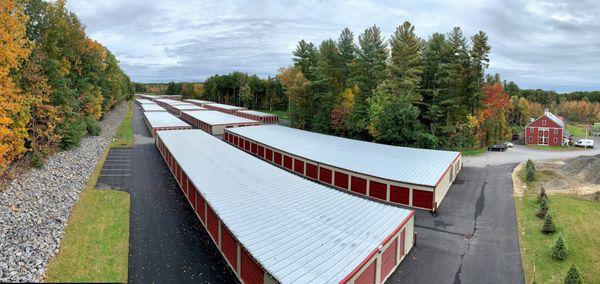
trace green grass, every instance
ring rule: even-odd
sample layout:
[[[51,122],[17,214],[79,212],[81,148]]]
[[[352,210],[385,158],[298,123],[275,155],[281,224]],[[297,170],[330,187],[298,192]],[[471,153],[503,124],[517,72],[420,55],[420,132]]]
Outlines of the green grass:
[[[472,150],[466,150],[462,151],[462,156],[476,156],[482,154],[486,152],[486,148],[480,148],[482,149]]]
[[[122,147],[125,146],[133,146],[133,131],[132,122],[134,111],[130,102],[128,105],[128,110],[126,114],[124,119],[120,125],[115,135],[115,139],[112,144],[113,147],[118,146]]]
[[[585,138],[586,136],[586,130],[584,125],[576,125],[568,124],[567,123],[566,128],[569,132],[571,136],[572,135],[579,138]]]
[[[528,148],[537,149],[537,150],[556,151],[576,151],[583,150],[583,148],[579,148],[570,146],[552,146],[532,145],[527,145]]]
[[[289,120],[289,115],[287,111],[282,111],[272,110],[274,111],[268,110],[259,110],[262,112],[278,115],[277,116],[281,119]]]
[[[545,235],[540,231],[544,221],[535,216],[538,208],[536,193],[538,188],[537,182],[528,183],[528,188],[522,197],[515,197],[515,202],[521,252],[526,279],[525,283],[533,283],[535,270],[535,283],[562,283],[567,271],[574,262],[577,266],[586,283],[600,283],[600,237],[600,203],[566,195],[549,195],[549,209],[555,221],[557,232],[551,235]],[[551,258],[550,251],[554,241],[558,238],[558,234],[562,234],[565,239],[569,254],[565,261],[556,261]],[[537,174],[538,180],[545,180],[553,177],[550,172],[543,171]],[[519,175],[523,180],[524,170]]]
[[[128,268],[129,239],[130,197],[128,192],[108,190],[98,190],[94,189],[109,151],[111,147],[107,147],[97,164],[69,217],[69,221],[60,245],[60,250],[49,262],[44,278],[45,282],[116,282],[123,283],[127,282]],[[125,125],[131,125],[131,107],[120,127],[120,131],[125,138],[128,132]]]

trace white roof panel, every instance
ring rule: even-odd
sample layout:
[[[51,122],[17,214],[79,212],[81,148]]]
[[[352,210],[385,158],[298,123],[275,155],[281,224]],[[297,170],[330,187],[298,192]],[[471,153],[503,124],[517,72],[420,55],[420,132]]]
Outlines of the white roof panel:
[[[147,99],[136,99],[136,103],[137,102],[141,104],[154,104],[156,103],[151,100]]]
[[[429,186],[435,186],[451,164],[461,153],[458,152],[402,147],[373,143],[327,135],[276,125],[265,125],[232,129],[228,129],[228,131],[291,154],[324,164],[379,178],[406,183]]]
[[[242,110],[247,108],[241,107],[228,105],[224,104],[216,103],[210,103],[212,104],[207,104],[207,105],[220,108],[222,109],[231,110]]]
[[[276,116],[276,115],[268,113],[251,110],[241,110],[238,112],[248,114],[260,117],[271,117]]]
[[[245,123],[257,123],[257,121],[236,116],[217,111],[209,110],[204,111],[184,111],[182,112],[194,118],[210,125],[236,124]]]
[[[198,190],[236,238],[270,275],[282,283],[328,283],[339,282],[355,268],[411,215],[411,211],[353,196],[309,181],[248,155],[200,130],[177,130],[157,133],[158,135]]]
[[[180,104],[184,103],[184,102],[176,100],[169,99],[165,98],[160,98],[162,99],[156,99],[157,102],[160,102],[165,103],[171,105],[176,104]]]
[[[173,115],[167,112],[144,112],[145,117],[150,124],[152,128],[171,127],[178,127],[191,126]]]
[[[193,104],[185,103],[183,104],[177,104],[171,105],[172,107],[181,111],[187,110],[190,111],[194,111],[205,110],[207,109]]]
[[[142,104],[141,107],[144,112],[149,111],[167,111],[164,108],[156,104]]]
[[[192,99],[187,99],[183,101],[188,102],[200,104],[215,104],[215,102],[211,101],[204,100]]]

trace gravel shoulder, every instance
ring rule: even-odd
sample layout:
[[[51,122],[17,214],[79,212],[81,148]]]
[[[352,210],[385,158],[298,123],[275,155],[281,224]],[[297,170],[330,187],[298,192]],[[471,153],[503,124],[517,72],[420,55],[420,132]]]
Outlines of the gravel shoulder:
[[[85,188],[86,183],[96,164],[107,146],[111,143],[115,133],[127,111],[127,104],[125,103],[113,108],[100,123],[102,130],[100,136],[95,137],[89,136],[83,139],[79,147],[73,150],[59,152],[49,158],[43,169],[32,169],[10,183],[5,190],[0,191],[0,282],[38,282],[42,280],[48,261],[58,252],[60,241],[73,205],[78,201],[80,192]]]

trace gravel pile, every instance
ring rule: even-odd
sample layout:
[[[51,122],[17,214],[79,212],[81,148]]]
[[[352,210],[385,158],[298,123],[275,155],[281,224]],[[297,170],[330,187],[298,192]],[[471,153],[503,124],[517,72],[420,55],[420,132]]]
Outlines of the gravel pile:
[[[37,282],[41,281],[48,262],[58,250],[60,242],[68,217],[96,164],[105,149],[110,143],[127,110],[127,104],[122,104],[105,115],[104,120],[100,122],[102,129],[101,135],[96,137],[87,137],[82,140],[80,147],[73,150],[60,152],[49,158],[44,168],[39,170],[34,169],[15,180],[4,190],[0,192],[0,282]]]
[[[600,184],[600,155],[596,155],[594,156],[582,156],[566,160],[564,165],[560,169],[565,173],[572,176],[576,176],[580,178],[584,181],[593,184]]]

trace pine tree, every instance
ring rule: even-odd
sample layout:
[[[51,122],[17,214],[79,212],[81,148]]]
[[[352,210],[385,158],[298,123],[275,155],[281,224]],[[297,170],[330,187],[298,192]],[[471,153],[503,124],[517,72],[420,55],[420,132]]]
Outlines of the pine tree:
[[[544,223],[541,231],[545,234],[551,234],[555,231],[555,227],[552,216],[551,215],[549,212],[546,212],[544,219]]]
[[[548,210],[547,200],[546,197],[543,197],[540,202],[539,208],[537,214],[536,212],[536,216],[540,218],[544,218]]]
[[[390,40],[391,51],[390,74],[392,78],[398,85],[400,89],[409,91],[418,94],[421,88],[421,76],[425,68],[423,64],[422,45],[421,40],[416,35],[414,31],[415,27],[410,22],[406,21],[402,25],[397,27],[395,32],[392,36]]]
[[[537,202],[539,203],[543,200],[541,199],[545,199],[547,196],[545,192],[544,186],[543,188],[542,186],[540,192],[537,197]]]
[[[531,159],[528,159],[526,163],[526,168],[528,169],[530,168],[535,171],[536,169],[535,170],[535,165]]]
[[[345,89],[353,86],[347,82],[350,78],[351,74],[351,65],[355,59],[356,53],[356,46],[354,42],[354,35],[349,28],[344,28],[341,33],[338,39],[337,43],[337,47],[339,51],[340,57],[340,71],[344,84],[343,88]]]
[[[553,259],[561,261],[565,259],[567,256],[567,249],[562,235],[559,235],[558,239],[555,242],[552,248],[551,253]]]
[[[572,264],[571,268],[568,271],[566,277],[565,275],[564,283],[567,284],[579,284],[583,283],[583,280],[575,264]]]
[[[294,57],[293,59],[295,66],[299,67],[304,77],[310,81],[314,80],[314,73],[317,63],[318,52],[316,48],[313,43],[307,42],[305,40],[301,40],[298,44],[296,48],[293,52]]]
[[[471,110],[471,114],[475,114],[477,110],[482,107],[482,97],[483,99],[482,89],[484,82],[484,77],[485,71],[489,65],[489,55],[491,51],[491,48],[488,42],[488,36],[482,31],[480,31],[471,38],[471,43],[470,55],[471,61],[470,68],[470,90],[467,102]]]

